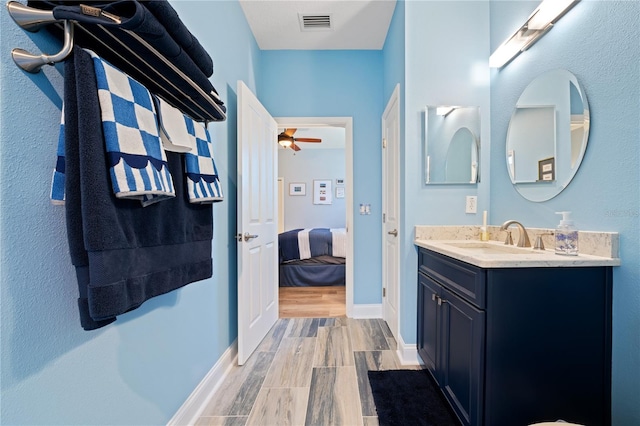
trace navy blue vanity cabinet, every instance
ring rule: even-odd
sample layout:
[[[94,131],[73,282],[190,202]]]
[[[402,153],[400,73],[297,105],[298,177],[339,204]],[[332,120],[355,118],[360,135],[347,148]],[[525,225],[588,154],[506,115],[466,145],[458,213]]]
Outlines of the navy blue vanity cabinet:
[[[440,386],[450,404],[464,425],[493,426],[527,425],[538,422],[559,420],[588,425],[611,425],[611,327],[612,267],[480,268],[420,247],[419,253],[417,342],[419,355]]]
[[[483,271],[470,265],[461,268],[455,260],[420,249],[420,267],[418,293],[418,352],[423,361],[438,383],[457,415],[465,425],[481,424],[483,387],[485,312],[478,306],[469,301],[484,303],[484,284]],[[455,277],[459,280],[455,283],[450,277]],[[465,294],[466,298],[461,298],[459,294]]]

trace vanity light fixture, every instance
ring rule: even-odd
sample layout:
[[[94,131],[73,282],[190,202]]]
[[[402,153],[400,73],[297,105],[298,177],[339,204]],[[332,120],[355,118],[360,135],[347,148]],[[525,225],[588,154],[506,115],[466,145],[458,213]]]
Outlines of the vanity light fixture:
[[[499,46],[489,59],[489,66],[493,68],[501,68],[522,52],[526,50],[531,46],[548,31],[549,31],[558,20],[580,0],[543,0],[527,20],[515,33]]]

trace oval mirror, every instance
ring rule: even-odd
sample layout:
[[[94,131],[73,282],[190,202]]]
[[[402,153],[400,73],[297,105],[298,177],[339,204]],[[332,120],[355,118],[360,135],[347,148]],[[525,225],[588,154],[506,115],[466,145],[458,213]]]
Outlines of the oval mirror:
[[[425,111],[424,120],[425,152],[425,184],[475,184],[479,181],[480,119],[479,107],[445,106],[427,106]]]
[[[566,188],[577,172],[585,152],[588,139],[590,119],[587,99],[575,76],[566,70],[553,70],[539,76],[528,85],[519,98],[509,124],[506,146],[506,162],[511,181],[519,193],[527,199],[537,202],[549,200]]]

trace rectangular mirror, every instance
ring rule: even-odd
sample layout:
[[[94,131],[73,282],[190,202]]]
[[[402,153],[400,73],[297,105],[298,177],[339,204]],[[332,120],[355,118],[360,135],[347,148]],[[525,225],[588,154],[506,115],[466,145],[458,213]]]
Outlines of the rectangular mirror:
[[[425,179],[425,184],[462,184],[473,185],[479,182],[480,134],[480,114],[479,107],[469,106],[427,106],[424,113]]]

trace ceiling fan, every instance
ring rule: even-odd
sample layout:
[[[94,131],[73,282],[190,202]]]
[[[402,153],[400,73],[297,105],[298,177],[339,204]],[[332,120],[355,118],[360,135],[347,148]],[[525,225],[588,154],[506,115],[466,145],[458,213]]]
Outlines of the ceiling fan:
[[[285,148],[289,147],[295,151],[299,151],[301,148],[295,142],[303,142],[320,143],[322,140],[318,138],[294,138],[293,136],[297,130],[296,128],[290,128],[285,130],[278,135],[278,143]]]

